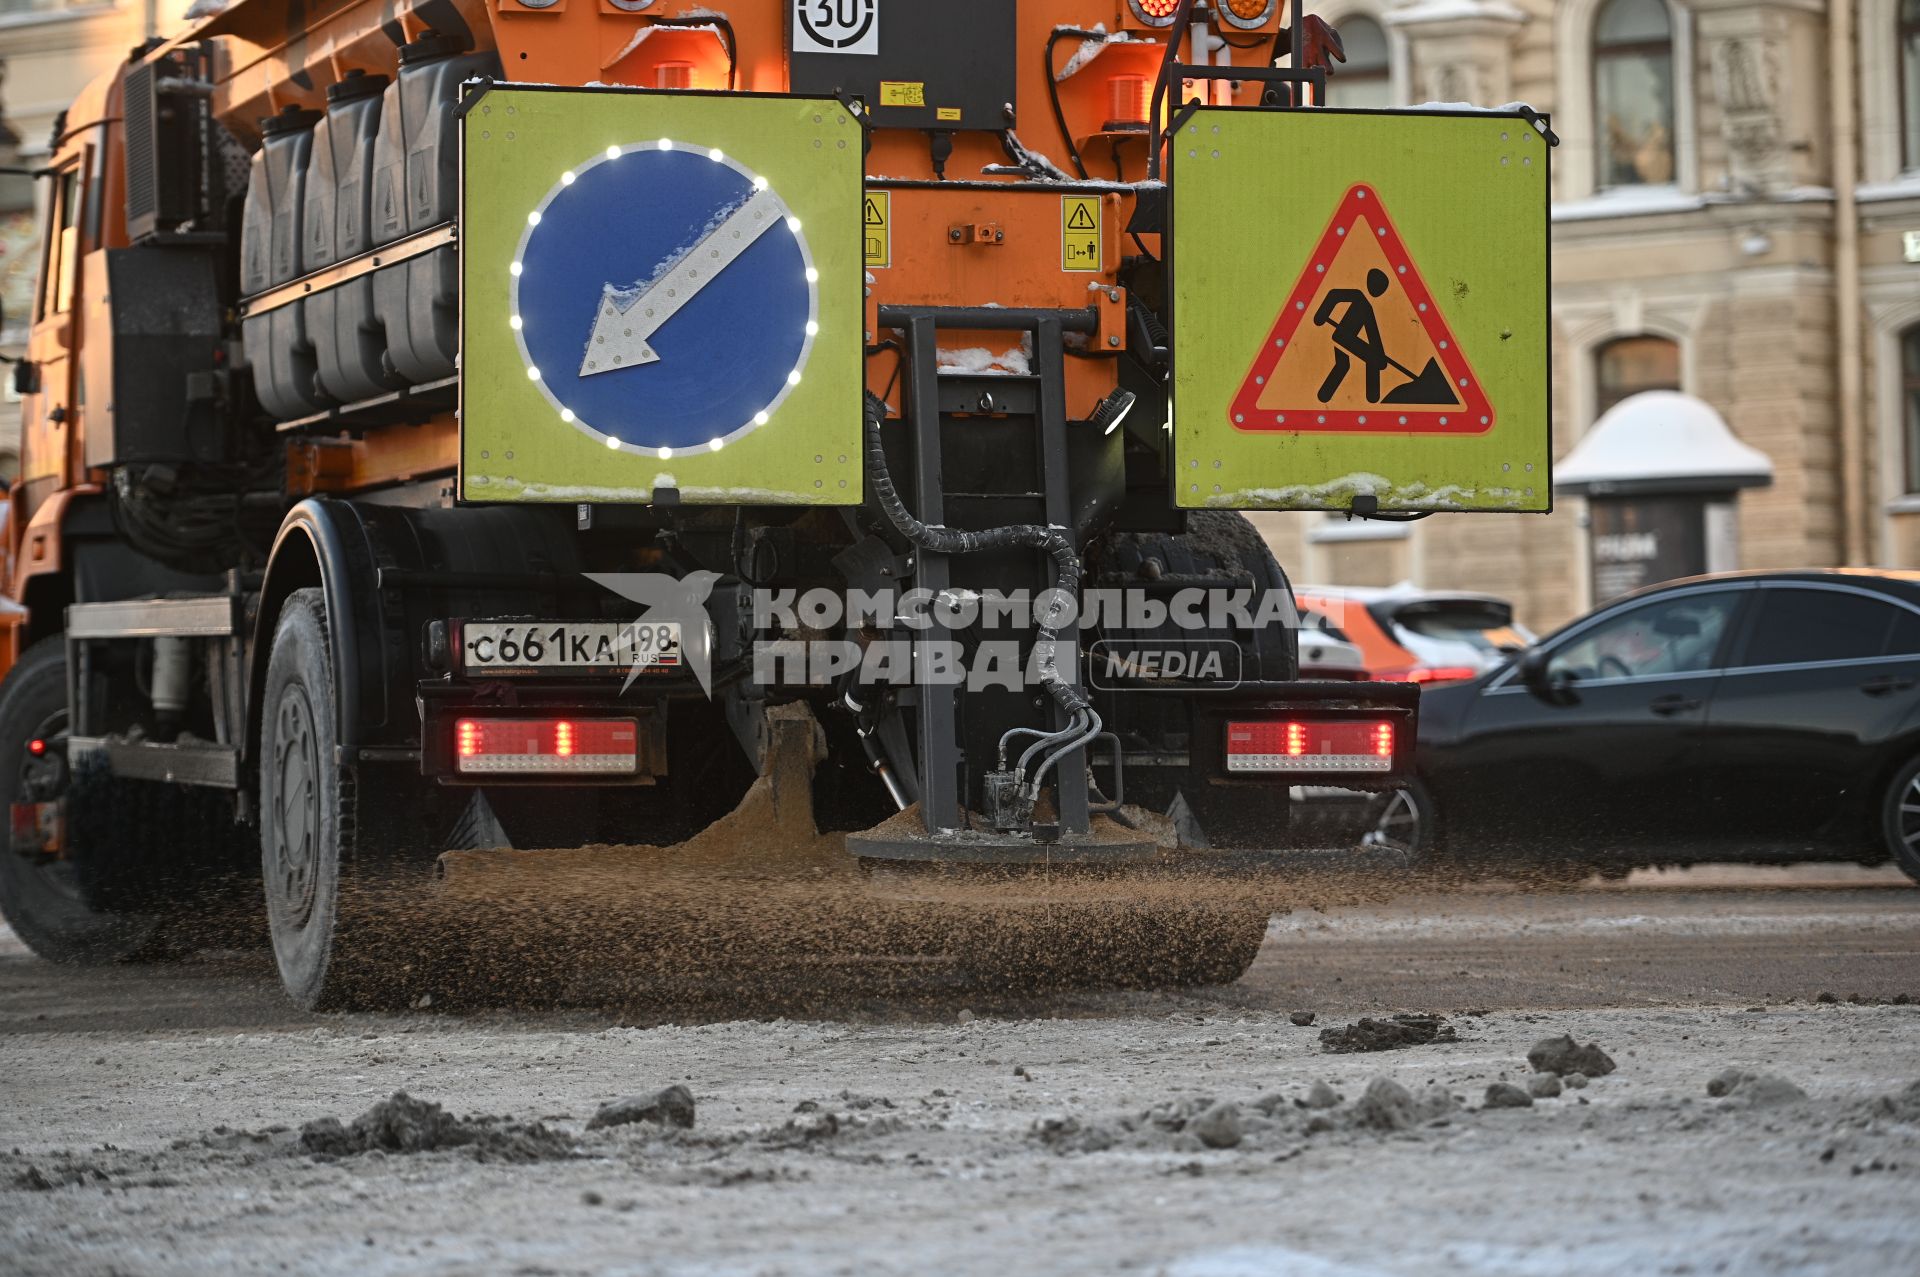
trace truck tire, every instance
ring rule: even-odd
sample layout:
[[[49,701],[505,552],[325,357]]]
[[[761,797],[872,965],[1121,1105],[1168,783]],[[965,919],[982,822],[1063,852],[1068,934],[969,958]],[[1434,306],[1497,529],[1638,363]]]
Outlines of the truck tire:
[[[39,860],[15,854],[8,848],[0,848],[0,914],[36,955],[55,962],[101,964],[145,956],[159,928],[159,920],[151,915],[114,912],[94,907],[71,858]],[[27,748],[32,739],[55,741],[67,733],[66,639],[57,635],[39,641],[22,656],[0,686],[0,792],[6,807],[26,799],[41,769],[64,765],[64,751],[56,749],[36,758]]]
[[[276,626],[261,705],[260,798],[262,867],[271,941],[284,987],[294,1002],[305,1009],[390,1005],[411,995],[407,972],[420,946],[409,942],[408,911],[419,903],[428,879],[423,867],[410,866],[414,849],[395,827],[409,806],[362,793],[362,769],[343,765],[337,750],[336,682],[322,591],[310,587],[289,594]]]
[[[1102,585],[1115,580],[1145,583],[1170,575],[1197,581],[1216,576],[1228,578],[1245,573],[1261,593],[1284,593],[1291,604],[1292,585],[1259,531],[1243,513],[1230,510],[1195,510],[1189,514],[1186,534],[1121,533],[1110,536],[1091,557]],[[1268,627],[1244,637],[1245,679],[1289,680],[1298,676],[1297,631],[1291,627]],[[1226,635],[1182,630],[1169,621],[1154,630],[1112,632],[1112,636],[1144,640],[1171,640],[1222,637]]]

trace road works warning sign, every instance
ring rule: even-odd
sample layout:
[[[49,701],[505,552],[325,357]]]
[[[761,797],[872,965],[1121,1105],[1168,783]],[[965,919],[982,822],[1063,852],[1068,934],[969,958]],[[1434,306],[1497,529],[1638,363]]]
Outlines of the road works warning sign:
[[[1257,112],[1202,109],[1179,124],[1171,167],[1176,500],[1180,506],[1361,511],[1550,510],[1547,279],[1547,140],[1519,114]]]
[[[1483,433],[1493,426],[1493,410],[1444,316],[1442,304],[1428,288],[1375,191],[1363,184],[1349,189],[1254,360],[1230,409],[1235,429],[1253,431],[1334,431]]]

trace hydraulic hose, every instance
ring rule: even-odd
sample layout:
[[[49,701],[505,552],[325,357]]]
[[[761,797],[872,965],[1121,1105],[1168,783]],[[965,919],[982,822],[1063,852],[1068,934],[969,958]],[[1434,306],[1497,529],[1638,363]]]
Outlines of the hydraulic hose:
[[[1054,596],[1037,629],[1035,646],[1037,674],[1043,687],[1071,720],[1069,726],[1056,733],[1041,733],[1040,747],[1055,740],[1071,740],[1084,734],[1087,721],[1099,722],[1088,699],[1077,686],[1061,678],[1057,664],[1058,629],[1065,600],[1078,598],[1082,567],[1072,543],[1062,529],[1035,525],[1017,525],[974,532],[925,525],[905,507],[890,477],[882,437],[885,404],[870,392],[866,396],[865,426],[867,470],[871,491],[890,522],[903,537],[923,551],[952,555],[1021,547],[1045,550],[1055,565]],[[1034,729],[1014,729],[1025,734]]]

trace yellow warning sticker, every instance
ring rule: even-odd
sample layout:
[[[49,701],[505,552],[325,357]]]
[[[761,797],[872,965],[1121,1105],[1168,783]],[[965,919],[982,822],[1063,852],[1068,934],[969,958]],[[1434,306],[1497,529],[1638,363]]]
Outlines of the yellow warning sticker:
[[[1066,271],[1097,272],[1102,268],[1102,234],[1099,196],[1063,196],[1062,233],[1062,269]]]
[[[945,107],[937,108],[937,120],[944,122],[960,122],[963,117],[961,108]]]
[[[882,81],[880,85],[880,105],[887,107],[926,107],[924,82],[900,82]]]
[[[864,229],[865,263],[868,268],[889,268],[891,264],[891,197],[888,191],[867,191],[864,200]]]

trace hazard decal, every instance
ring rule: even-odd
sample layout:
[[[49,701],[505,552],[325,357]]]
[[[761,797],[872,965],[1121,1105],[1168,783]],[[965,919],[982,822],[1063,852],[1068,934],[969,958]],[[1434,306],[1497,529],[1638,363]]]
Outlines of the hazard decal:
[[[865,264],[869,269],[891,268],[891,197],[888,191],[868,191],[865,196],[863,218],[864,228]]]
[[[1229,409],[1232,426],[1245,432],[1343,432],[1478,435],[1493,429],[1495,414],[1487,395],[1374,189],[1359,183],[1349,189],[1308,260]]]

